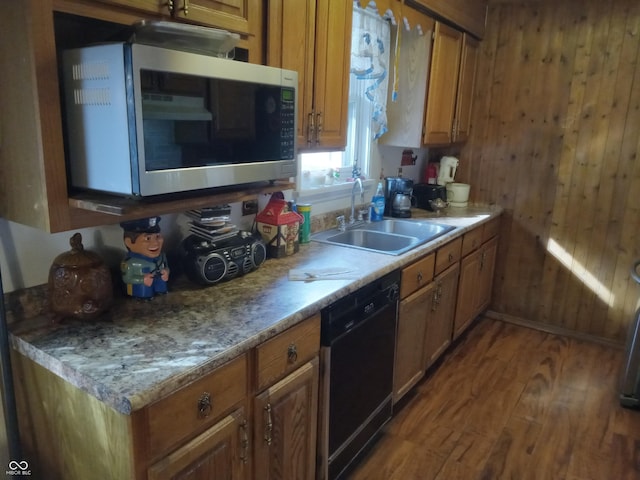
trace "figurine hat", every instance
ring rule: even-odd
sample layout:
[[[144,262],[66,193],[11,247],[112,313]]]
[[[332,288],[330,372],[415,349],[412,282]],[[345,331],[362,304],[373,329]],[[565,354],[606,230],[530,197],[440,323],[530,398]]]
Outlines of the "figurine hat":
[[[156,216],[146,218],[122,222],[120,224],[124,231],[130,232],[141,233],[156,233],[160,232],[160,228],[159,223],[162,217]]]

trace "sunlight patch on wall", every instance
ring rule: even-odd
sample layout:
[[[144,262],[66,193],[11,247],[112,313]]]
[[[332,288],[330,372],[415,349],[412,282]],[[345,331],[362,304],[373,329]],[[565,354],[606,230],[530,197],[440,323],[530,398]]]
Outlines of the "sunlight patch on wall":
[[[561,263],[578,279],[587,287],[595,293],[597,297],[610,307],[614,306],[615,295],[607,288],[579,262],[574,259],[564,248],[553,239],[549,239],[546,250],[550,253]]]

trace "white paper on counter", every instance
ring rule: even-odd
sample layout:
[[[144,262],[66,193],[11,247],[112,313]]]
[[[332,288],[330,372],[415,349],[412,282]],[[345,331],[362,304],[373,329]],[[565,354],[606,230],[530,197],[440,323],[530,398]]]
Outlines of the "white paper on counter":
[[[345,268],[311,268],[309,269],[293,269],[289,270],[288,277],[289,281],[304,281],[350,279],[357,278],[357,274],[355,271]]]

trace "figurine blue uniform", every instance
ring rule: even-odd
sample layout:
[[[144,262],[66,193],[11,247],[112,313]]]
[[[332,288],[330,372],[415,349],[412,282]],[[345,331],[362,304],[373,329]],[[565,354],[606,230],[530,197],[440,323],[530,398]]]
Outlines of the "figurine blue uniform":
[[[149,299],[155,295],[167,293],[167,282],[169,278],[169,269],[166,259],[166,255],[162,252],[162,248],[164,240],[159,227],[160,217],[154,217],[120,223],[124,231],[124,243],[128,251],[127,255],[121,263],[122,279],[126,286],[127,295],[138,298]]]

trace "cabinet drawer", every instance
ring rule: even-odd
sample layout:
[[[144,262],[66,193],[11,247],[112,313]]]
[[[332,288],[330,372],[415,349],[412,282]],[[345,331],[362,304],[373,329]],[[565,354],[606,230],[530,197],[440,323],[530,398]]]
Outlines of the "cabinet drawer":
[[[483,234],[483,243],[496,236],[499,234],[500,224],[500,216],[491,220],[484,225]]]
[[[262,390],[296,369],[318,354],[320,346],[320,313],[310,318],[256,347],[257,371],[257,385],[258,391]]]
[[[437,249],[434,275],[437,275],[453,264],[459,261],[461,257],[462,237],[459,238]]]
[[[167,397],[149,406],[147,412],[149,453],[151,458],[157,458],[179,443],[202,431],[213,424],[223,415],[229,412],[232,407],[244,401],[248,396],[247,354],[244,354],[202,378],[188,385]]]
[[[464,234],[463,238],[462,247],[462,251],[461,256],[464,257],[473,251],[480,247],[483,242],[483,227],[479,227]]]
[[[435,257],[435,253],[432,253],[410,265],[402,270],[401,279],[400,297],[405,298],[406,297],[431,281],[434,275]]]

